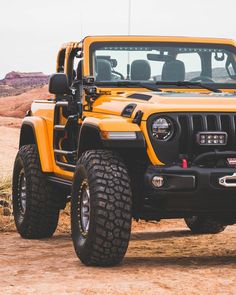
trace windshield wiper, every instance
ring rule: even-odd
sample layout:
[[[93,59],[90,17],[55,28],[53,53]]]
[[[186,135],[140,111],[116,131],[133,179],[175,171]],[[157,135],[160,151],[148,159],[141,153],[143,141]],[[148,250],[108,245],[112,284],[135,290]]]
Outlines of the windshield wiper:
[[[128,87],[126,88],[137,86],[141,88],[145,88],[149,90],[158,92],[162,92],[162,90],[157,87],[156,83],[138,82],[140,81],[134,82],[136,81],[111,81],[107,82],[95,82],[97,86],[107,86],[124,87]]]
[[[155,84],[159,86],[160,85],[171,86],[175,85],[178,86],[184,86],[190,88],[192,87],[190,86],[195,86],[209,90],[216,93],[220,93],[223,92],[219,89],[212,86],[209,86],[205,84],[200,82],[182,81],[164,81],[156,81]]]

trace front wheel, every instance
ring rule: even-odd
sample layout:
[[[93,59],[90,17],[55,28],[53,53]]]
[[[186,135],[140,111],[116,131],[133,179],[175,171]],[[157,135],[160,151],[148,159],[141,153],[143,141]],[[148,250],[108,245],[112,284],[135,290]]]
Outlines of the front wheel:
[[[225,227],[222,223],[213,218],[200,216],[193,216],[191,217],[185,218],[185,222],[186,224],[193,233],[198,234],[216,234],[221,232],[224,231]]]
[[[128,247],[131,229],[132,207],[132,199],[129,175],[125,166],[119,156],[111,151],[101,150],[90,150],[82,154],[77,164],[72,186],[71,211],[71,221],[72,237],[75,250],[78,257],[85,265],[94,266],[111,266],[120,263],[124,256]]]

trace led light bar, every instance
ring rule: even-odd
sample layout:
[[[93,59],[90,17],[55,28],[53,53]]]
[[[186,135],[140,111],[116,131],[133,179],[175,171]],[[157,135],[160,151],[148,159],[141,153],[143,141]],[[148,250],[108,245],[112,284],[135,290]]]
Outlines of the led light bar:
[[[111,131],[102,131],[101,134],[102,132],[102,136],[104,139],[117,140],[135,140],[137,138],[136,133],[137,132],[119,132],[113,131],[115,132]]]
[[[199,145],[204,146],[214,145],[217,146],[222,145],[226,145],[227,143],[228,136],[226,132],[210,131],[212,132],[198,132],[196,135],[196,140]]]

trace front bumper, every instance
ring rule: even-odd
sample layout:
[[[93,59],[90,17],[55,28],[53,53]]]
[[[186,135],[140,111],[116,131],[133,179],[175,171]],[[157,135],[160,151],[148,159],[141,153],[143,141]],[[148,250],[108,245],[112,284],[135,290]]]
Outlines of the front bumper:
[[[158,209],[163,210],[172,210],[180,212],[188,211],[195,212],[235,212],[236,215],[236,187],[227,187],[220,184],[220,178],[233,175],[236,171],[236,168],[208,168],[192,167],[184,169],[178,166],[149,166],[145,175],[145,181],[147,189],[147,200],[151,201],[157,204]],[[163,176],[163,186],[158,188],[153,185],[152,180],[154,176]]]

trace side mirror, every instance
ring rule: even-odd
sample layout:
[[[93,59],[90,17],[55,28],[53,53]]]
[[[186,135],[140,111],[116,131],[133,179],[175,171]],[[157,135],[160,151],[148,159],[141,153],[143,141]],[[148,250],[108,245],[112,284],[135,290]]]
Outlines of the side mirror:
[[[57,94],[60,95],[65,94],[69,94],[70,92],[70,90],[67,75],[63,73],[56,73],[51,76],[49,82],[49,92],[53,94]]]

